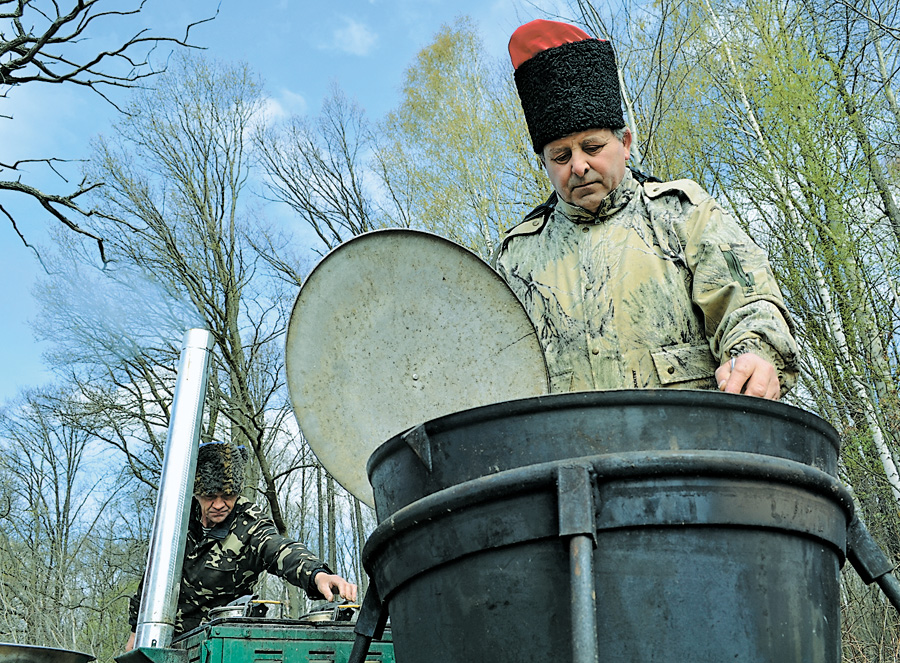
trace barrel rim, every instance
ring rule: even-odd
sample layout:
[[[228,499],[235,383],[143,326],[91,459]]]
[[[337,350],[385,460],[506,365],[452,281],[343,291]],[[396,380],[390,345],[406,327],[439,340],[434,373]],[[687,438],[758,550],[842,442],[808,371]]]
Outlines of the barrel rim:
[[[551,394],[512,400],[477,407],[441,416],[422,423],[430,434],[479,424],[486,421],[512,418],[524,415],[588,407],[601,408],[655,406],[688,407],[701,407],[708,410],[740,411],[744,414],[755,414],[791,422],[816,430],[832,444],[836,454],[840,454],[841,442],[837,429],[817,415],[793,405],[750,396],[694,389],[626,389],[616,390],[582,391]],[[371,480],[376,468],[389,455],[397,444],[405,444],[402,439],[410,429],[406,430],[379,445],[372,453],[367,462],[367,474]]]

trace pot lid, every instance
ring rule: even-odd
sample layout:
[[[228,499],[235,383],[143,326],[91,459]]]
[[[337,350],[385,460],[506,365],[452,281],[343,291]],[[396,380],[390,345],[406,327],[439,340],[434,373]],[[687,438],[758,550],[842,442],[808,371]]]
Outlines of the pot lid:
[[[80,652],[39,646],[8,643],[0,643],[0,663],[86,663],[95,660],[94,656]]]
[[[440,416],[488,404],[546,394],[550,390],[545,361],[533,325],[513,292],[497,273],[473,252],[434,234],[406,229],[384,229],[360,235],[340,245],[321,260],[302,286],[291,315],[286,342],[286,370],[289,393],[299,427],[322,464],[345,489],[372,507],[374,502],[365,467],[369,456],[380,444],[411,427]]]

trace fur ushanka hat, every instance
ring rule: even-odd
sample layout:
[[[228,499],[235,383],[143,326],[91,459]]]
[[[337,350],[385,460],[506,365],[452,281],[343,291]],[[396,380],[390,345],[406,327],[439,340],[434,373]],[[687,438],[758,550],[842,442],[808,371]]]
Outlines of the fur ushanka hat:
[[[198,453],[194,490],[194,495],[238,494],[244,489],[245,468],[249,455],[245,447],[237,447],[228,443],[211,442],[200,445]]]
[[[576,26],[554,21],[535,20],[518,28],[511,37],[508,50],[515,70],[515,81],[535,152],[539,154],[547,143],[576,132],[599,128],[618,129],[625,126],[621,104],[621,95],[615,56],[610,42],[592,38]]]

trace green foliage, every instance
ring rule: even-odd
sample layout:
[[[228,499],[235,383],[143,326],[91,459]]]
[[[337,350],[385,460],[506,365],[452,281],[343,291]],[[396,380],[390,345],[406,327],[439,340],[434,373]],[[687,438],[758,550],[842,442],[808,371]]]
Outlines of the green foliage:
[[[473,24],[462,18],[453,25],[444,28],[408,69],[400,105],[381,122],[377,165],[388,190],[411,225],[446,236],[488,258],[500,233],[519,222],[523,215],[551,193],[531,147],[512,80],[511,65],[489,62]]]

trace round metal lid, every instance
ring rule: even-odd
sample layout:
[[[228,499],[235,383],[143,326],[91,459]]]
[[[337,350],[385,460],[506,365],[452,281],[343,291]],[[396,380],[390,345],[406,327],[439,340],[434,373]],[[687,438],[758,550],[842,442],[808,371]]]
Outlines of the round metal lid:
[[[304,282],[291,313],[286,342],[286,372],[290,396],[299,427],[322,464],[343,487],[370,506],[374,505],[365,463],[373,451],[389,438],[430,419],[473,407],[549,393],[546,364],[533,326],[520,303],[501,277],[474,253],[435,234],[405,229],[386,229],[363,234],[344,243],[324,257]]]
[[[8,643],[0,643],[0,663],[86,663],[96,660],[94,656],[80,652],[39,646]]]

